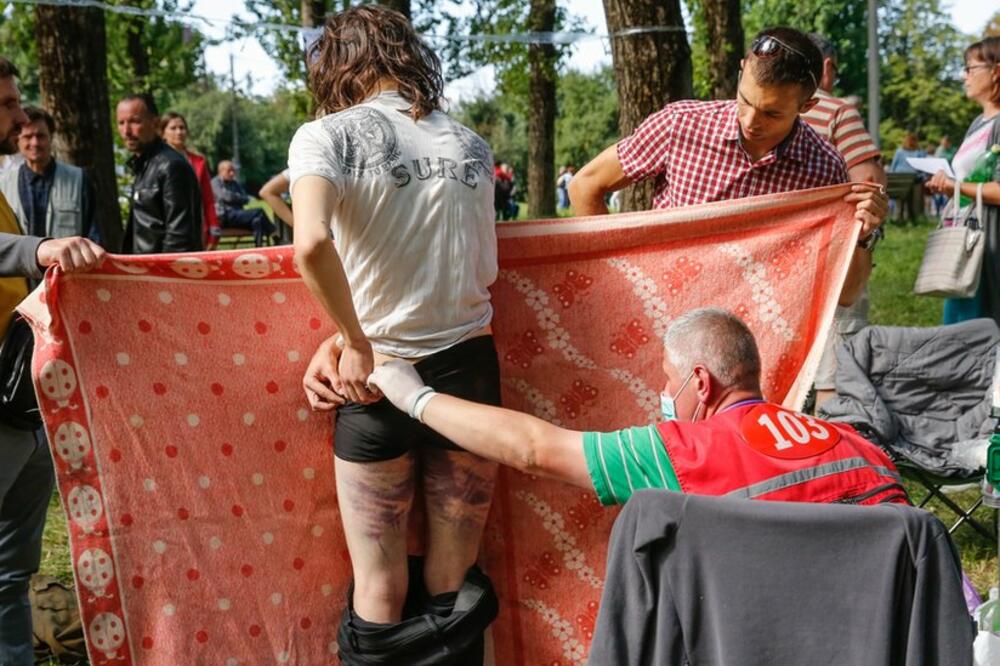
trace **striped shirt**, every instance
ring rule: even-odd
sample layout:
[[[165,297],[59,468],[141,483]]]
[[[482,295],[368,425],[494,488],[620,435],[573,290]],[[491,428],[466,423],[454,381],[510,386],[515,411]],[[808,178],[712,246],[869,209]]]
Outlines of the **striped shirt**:
[[[801,120],[797,119],[789,135],[774,149],[757,161],[753,161],[741,144],[736,100],[721,101],[683,101],[669,104],[643,121],[632,133],[617,144],[618,157],[624,173],[632,182],[654,179],[654,208],[661,209],[813,188],[843,183],[848,179],[843,159],[829,143],[821,138]]]
[[[846,101],[832,96],[821,90],[817,90],[815,95],[819,102],[811,109],[801,116],[814,131],[834,145],[845,161],[849,169],[870,159],[880,157],[880,152],[865,127],[857,109]]]
[[[624,504],[637,489],[665,489],[680,492],[681,488],[663,441],[655,424],[605,433],[591,432],[584,433],[583,447],[588,470],[598,498],[603,505]]]

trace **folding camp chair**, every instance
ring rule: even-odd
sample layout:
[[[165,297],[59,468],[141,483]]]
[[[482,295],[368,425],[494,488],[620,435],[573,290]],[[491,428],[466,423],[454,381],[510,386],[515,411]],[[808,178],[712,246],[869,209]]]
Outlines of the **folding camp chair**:
[[[949,534],[966,524],[994,544],[996,537],[989,520],[972,516],[983,503],[979,492],[974,500],[947,494],[943,488],[982,481],[983,471],[967,470],[952,460],[951,448],[954,441],[982,438],[984,425],[992,429],[987,407],[995,351],[1000,345],[1000,329],[992,319],[974,319],[957,324],[930,328],[867,326],[837,348],[836,396],[822,405],[819,411],[822,417],[852,425],[862,436],[885,449],[914,489],[912,500],[922,509],[934,502],[954,517]]]
[[[918,508],[926,509],[931,501],[936,500],[955,516],[956,520],[948,529],[949,534],[953,534],[961,525],[966,524],[984,538],[994,543],[997,537],[992,525],[984,523],[972,515],[983,503],[982,493],[977,491],[975,500],[964,507],[944,489],[948,487],[957,487],[973,483],[978,486],[982,479],[982,473],[971,476],[960,477],[939,475],[922,468],[898,453],[881,445],[878,436],[869,428],[862,424],[853,424],[862,436],[883,449],[890,457],[903,478],[919,485],[926,491],[925,496],[919,498],[910,493],[910,498]]]
[[[911,495],[911,499],[918,508],[925,508],[934,499],[955,515],[956,520],[948,529],[949,534],[953,534],[961,525],[966,524],[992,544],[996,542],[997,537],[992,525],[986,524],[974,517],[974,513],[983,503],[982,493],[977,488],[975,501],[964,508],[954,497],[948,495],[943,489],[949,486],[958,486],[981,481],[981,475],[969,478],[960,478],[940,476],[924,470],[905,459],[901,460],[896,459],[896,464],[899,471],[905,479],[918,483],[926,491],[926,495],[919,500]]]

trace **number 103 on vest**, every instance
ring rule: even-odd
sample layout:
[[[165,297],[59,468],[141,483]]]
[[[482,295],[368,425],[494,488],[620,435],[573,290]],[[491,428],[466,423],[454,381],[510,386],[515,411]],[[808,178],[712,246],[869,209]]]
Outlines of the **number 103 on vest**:
[[[741,434],[746,443],[761,454],[771,457],[786,459],[798,459],[816,456],[834,447],[841,440],[841,434],[836,426],[810,416],[784,409],[775,405],[764,403],[754,408],[744,416],[741,422]]]

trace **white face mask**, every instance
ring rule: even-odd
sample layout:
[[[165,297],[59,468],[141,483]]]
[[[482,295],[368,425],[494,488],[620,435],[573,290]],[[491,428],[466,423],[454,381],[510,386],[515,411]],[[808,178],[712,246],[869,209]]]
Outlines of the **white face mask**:
[[[661,414],[664,421],[677,420],[675,399],[677,399],[695,373],[693,369],[682,384],[676,395],[672,397],[665,392],[661,392]]]

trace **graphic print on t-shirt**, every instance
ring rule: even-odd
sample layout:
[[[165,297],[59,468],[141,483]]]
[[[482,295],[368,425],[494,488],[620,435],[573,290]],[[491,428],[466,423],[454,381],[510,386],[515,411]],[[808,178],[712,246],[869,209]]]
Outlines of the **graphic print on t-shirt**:
[[[472,162],[475,168],[492,181],[494,172],[492,167],[493,159],[490,147],[479,135],[457,122],[449,118],[452,133],[456,136],[462,148],[462,160],[467,163]]]
[[[366,106],[361,106],[324,118],[324,126],[331,136],[334,148],[334,155],[343,173],[358,176],[363,176],[369,173],[376,175],[384,172],[399,158],[400,154],[396,132],[387,117],[379,111]]]

